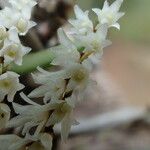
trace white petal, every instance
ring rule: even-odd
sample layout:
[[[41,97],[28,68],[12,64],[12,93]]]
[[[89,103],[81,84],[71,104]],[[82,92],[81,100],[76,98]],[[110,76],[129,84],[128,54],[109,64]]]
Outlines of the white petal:
[[[60,43],[68,48],[72,50],[76,50],[76,48],[69,38],[68,37],[62,28],[59,28],[58,31],[58,35]]]
[[[47,149],[45,150],[51,150],[52,146],[52,143],[53,139],[51,135],[47,133],[44,133],[41,135],[41,139],[40,137],[42,145]]]
[[[63,141],[66,141],[68,137],[69,133],[71,129],[72,121],[71,117],[69,113],[67,113],[63,119],[61,123],[61,137]]]

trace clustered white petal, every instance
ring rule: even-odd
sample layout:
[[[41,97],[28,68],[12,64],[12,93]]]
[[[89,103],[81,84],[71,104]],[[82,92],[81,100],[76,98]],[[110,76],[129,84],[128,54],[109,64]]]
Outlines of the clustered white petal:
[[[1,69],[0,78],[0,102],[1,100],[2,102],[7,94],[7,99],[12,102],[17,91],[21,90],[24,86],[23,85],[19,83],[19,75],[13,72],[7,71],[7,69],[11,63],[14,63],[18,65],[22,65],[22,60],[24,55],[25,55],[31,51],[31,48],[23,46],[19,38],[18,34],[21,35],[25,35],[31,27],[35,25],[35,23],[31,21],[30,20],[31,12],[33,5],[34,7],[36,3],[35,1],[27,0],[16,0],[18,1],[12,0],[8,1],[10,5],[5,7],[4,9],[0,10],[0,71]]]
[[[80,9],[79,6],[76,5],[74,8],[75,16],[76,14],[76,19],[70,19],[69,21],[72,25],[79,33],[84,34],[88,32],[93,30],[93,24],[91,20],[90,21],[88,14],[89,16],[89,11],[85,11],[85,12]]]
[[[35,23],[31,21],[30,20],[32,8],[36,5],[36,2],[32,0],[8,0],[8,5],[1,10],[0,11],[0,103],[0,130],[3,129],[7,128],[9,125],[10,120],[12,116],[11,113],[12,110],[10,102],[12,103],[14,99],[16,93],[24,88],[24,85],[20,83],[19,79],[20,75],[14,72],[8,70],[12,62],[18,65],[22,65],[22,60],[24,55],[25,55],[31,51],[31,48],[23,46],[20,40],[19,35],[24,36],[28,31],[31,27],[35,26]],[[26,149],[26,144],[32,140],[26,139],[21,139],[21,138],[15,135],[0,135],[0,150],[10,150],[8,149],[15,150],[21,150]],[[43,141],[43,137],[44,139],[46,135],[41,133],[41,137],[38,135],[41,140]],[[4,100],[8,100],[7,104],[4,104],[7,102]],[[46,146],[45,142],[44,144],[44,148]]]
[[[115,27],[119,29],[120,29],[120,24],[119,26],[118,20],[125,14],[121,12],[119,12],[119,8],[120,9],[122,2],[123,4],[123,0],[117,0],[112,4],[109,6],[109,4],[107,0],[106,0],[102,9],[100,9],[94,8],[93,11],[97,14],[99,22],[99,25],[98,26],[102,24],[106,23],[110,26],[108,27]]]
[[[19,83],[19,75],[13,72],[9,71],[7,71],[7,72],[1,75],[0,78],[0,98],[2,101],[7,94],[7,97],[8,101],[12,102],[14,98],[14,94],[15,95],[17,91],[19,91],[25,87],[23,85]]]
[[[16,115],[16,116],[10,119],[10,110],[7,105],[0,103],[0,116],[3,122],[0,127],[17,128],[22,129],[20,133],[22,138],[15,135],[5,135],[0,136],[0,143],[2,147],[0,150],[33,150],[37,149],[47,150],[51,150],[52,144],[52,138],[51,131],[46,131],[59,123],[61,124],[61,136],[64,142],[67,138],[72,125],[76,125],[77,123],[73,116],[74,109],[79,101],[83,98],[85,93],[90,86],[91,89],[95,82],[91,79],[90,75],[93,65],[97,65],[101,59],[104,48],[112,43],[107,38],[108,29],[111,27],[121,28],[117,21],[125,14],[119,12],[123,0],[117,0],[110,6],[106,0],[102,9],[92,9],[97,14],[99,22],[95,27],[89,17],[89,11],[84,11],[76,5],[74,8],[76,19],[69,20],[71,27],[67,33],[61,27],[58,31],[58,38],[60,43],[57,47],[49,48],[54,57],[51,63],[54,67],[58,67],[59,69],[52,71],[47,71],[39,67],[37,73],[32,74],[34,82],[40,86],[35,89],[27,96],[23,93],[20,94],[22,98],[28,105],[23,106],[11,101],[13,101],[15,93],[23,88],[23,85],[19,83],[18,74],[8,71],[0,75],[0,101],[3,101],[5,96],[7,95],[7,100],[11,102]],[[3,9],[0,13],[0,47],[1,45],[0,55],[3,59],[2,60],[5,67],[12,62],[21,65],[23,56],[32,49],[22,46],[17,34],[24,35],[31,27],[36,24],[30,21],[32,7],[36,5],[35,0],[9,0],[10,6]],[[43,104],[39,104],[29,98],[43,98]],[[8,141],[8,144],[4,144],[4,139]],[[14,18],[10,14],[13,11]]]

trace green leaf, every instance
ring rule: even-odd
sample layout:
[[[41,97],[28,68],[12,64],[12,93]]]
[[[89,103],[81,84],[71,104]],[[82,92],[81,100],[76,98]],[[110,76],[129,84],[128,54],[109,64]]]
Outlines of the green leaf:
[[[43,67],[48,67],[52,66],[50,64],[54,57],[51,52],[50,50],[44,50],[36,53],[32,53],[24,57],[22,66],[14,65],[16,64],[11,65],[10,70],[15,72],[19,74],[25,74],[30,73],[34,71],[35,71],[38,66]]]

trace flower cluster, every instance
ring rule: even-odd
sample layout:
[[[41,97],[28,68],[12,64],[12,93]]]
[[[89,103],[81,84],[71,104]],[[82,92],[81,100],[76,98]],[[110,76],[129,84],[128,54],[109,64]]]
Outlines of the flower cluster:
[[[13,72],[9,71],[7,71],[11,63],[14,63],[18,65],[22,65],[22,60],[23,56],[30,52],[32,48],[26,47],[22,45],[18,35],[22,36],[26,34],[30,28],[34,26],[35,24],[34,22],[30,21],[32,7],[37,4],[36,3],[35,1],[27,0],[19,0],[13,1],[15,0],[9,0],[10,7],[6,7],[0,11],[0,72],[0,101],[3,101],[5,96],[7,95],[7,97],[8,101],[12,102],[14,97],[15,93],[20,90],[24,87],[23,85],[19,83],[19,75]]]
[[[5,135],[0,141],[5,148],[1,149],[21,150],[25,149],[32,150],[37,149],[50,150],[52,146],[52,134],[50,129],[60,122],[61,126],[61,136],[63,140],[66,140],[72,125],[78,124],[76,120],[73,117],[73,111],[77,104],[84,96],[84,94],[88,88],[96,83],[90,78],[90,74],[92,71],[93,66],[98,64],[102,56],[104,48],[112,43],[107,38],[108,28],[114,27],[120,30],[120,26],[117,21],[125,14],[120,12],[119,11],[123,0],[117,0],[109,6],[106,0],[102,9],[94,8],[93,11],[97,16],[98,20],[98,24],[95,26],[89,17],[89,11],[83,11],[76,5],[74,8],[76,19],[69,20],[71,27],[66,33],[62,28],[58,29],[58,36],[60,44],[57,47],[49,48],[54,57],[51,63],[51,65],[58,67],[59,65],[59,70],[53,71],[46,71],[39,67],[37,68],[39,73],[32,74],[35,83],[40,86],[34,90],[27,96],[22,93],[20,94],[23,100],[29,104],[24,106],[13,102],[12,104],[17,116],[9,120],[10,114],[10,109],[4,104],[0,104],[0,111],[3,117],[1,128],[5,126],[9,128],[20,128],[23,139],[15,135]],[[23,56],[30,51],[30,49],[22,46],[19,41],[19,39],[16,34],[23,35],[32,27],[36,24],[30,21],[31,9],[36,3],[32,0],[9,0],[11,7],[4,8],[0,14],[0,23],[2,26],[0,32],[1,32],[0,37],[2,43],[4,43],[0,51],[0,55],[3,63],[2,67],[6,67],[11,61],[19,65],[21,64]],[[13,101],[14,94],[23,87],[19,82],[17,73],[7,72],[0,76],[0,99],[3,99],[6,94],[9,101]],[[43,98],[43,105],[33,101],[29,98]],[[10,12],[14,11],[14,17],[10,17]],[[4,138],[10,144],[4,144]]]
[[[8,0],[8,5],[1,10],[0,11],[0,129],[4,129],[6,128],[11,116],[11,110],[4,100],[8,100],[8,102],[13,102],[16,92],[22,90],[25,86],[20,83],[19,78],[20,75],[14,72],[10,71],[9,70],[9,66],[13,63],[18,65],[22,65],[22,60],[24,55],[28,54],[31,50],[31,48],[23,46],[20,40],[19,36],[24,36],[29,30],[31,28],[36,25],[35,23],[30,20],[32,8],[36,5],[36,2],[32,0]],[[10,144],[6,144],[7,140],[6,139],[4,146],[1,146],[0,150],[9,150],[5,146]],[[2,145],[3,141],[3,134],[0,138],[2,138],[2,143],[0,142]],[[11,140],[15,140],[15,137],[14,139]]]

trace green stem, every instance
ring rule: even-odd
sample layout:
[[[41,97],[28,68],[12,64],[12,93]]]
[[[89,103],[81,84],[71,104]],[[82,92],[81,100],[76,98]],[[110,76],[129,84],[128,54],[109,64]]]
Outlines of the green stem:
[[[38,66],[43,67],[47,67],[51,66],[50,64],[54,56],[52,54],[50,50],[43,50],[45,51],[41,51],[36,53],[32,53],[24,57],[22,66],[14,65],[16,64],[11,65],[10,70],[15,72],[19,74],[25,74],[30,73],[34,71],[35,71]]]

